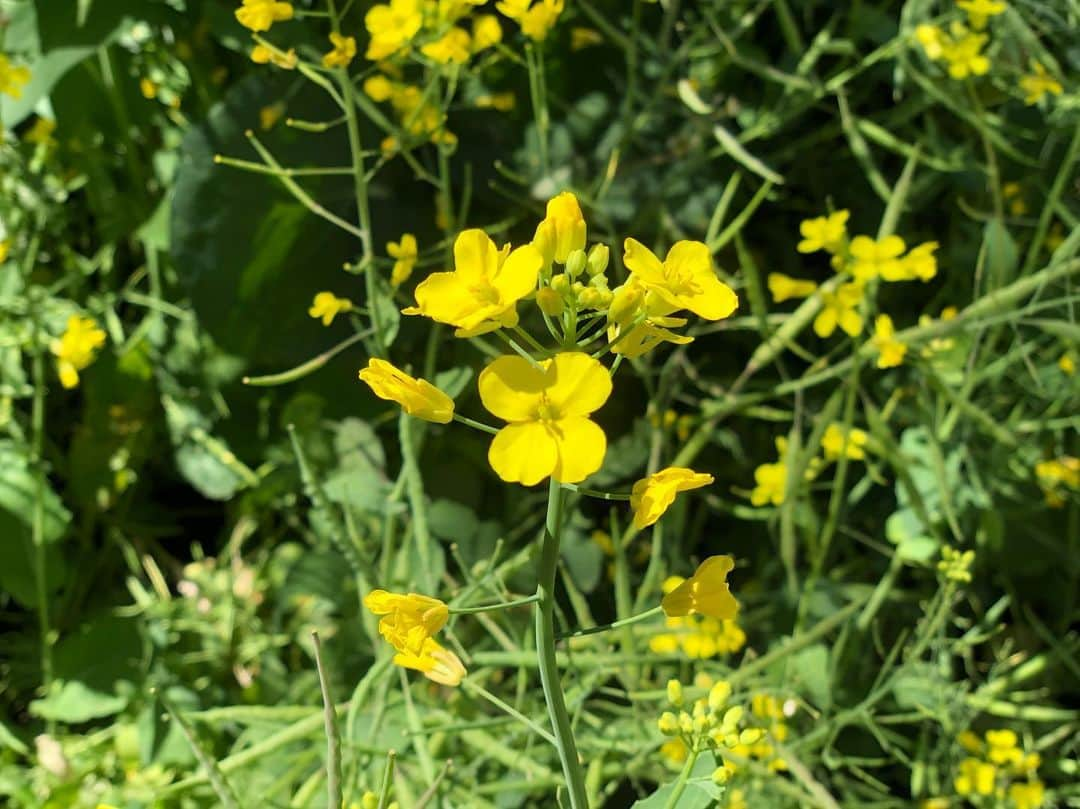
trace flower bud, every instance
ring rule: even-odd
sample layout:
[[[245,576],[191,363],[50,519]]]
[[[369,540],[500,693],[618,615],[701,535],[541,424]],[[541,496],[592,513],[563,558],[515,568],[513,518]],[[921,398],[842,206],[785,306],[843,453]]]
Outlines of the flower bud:
[[[731,772],[724,766],[720,766],[715,769],[711,777],[714,783],[718,785],[723,785],[727,783],[730,778]]]
[[[550,287],[544,287],[537,291],[536,296],[536,303],[543,313],[549,316],[554,317],[560,316],[563,312],[565,307],[562,296],[554,289]]]
[[[661,733],[668,736],[673,736],[678,734],[680,728],[678,719],[673,712],[664,712],[660,717],[658,721],[658,727]]]
[[[677,708],[681,708],[684,701],[682,684],[677,679],[670,679],[667,683],[667,697],[670,704]]]
[[[726,681],[721,680],[715,683],[710,690],[708,697],[709,706],[712,711],[717,712],[723,708],[730,697],[732,690],[730,684]]]
[[[605,272],[609,262],[610,251],[607,245],[603,244],[596,244],[589,250],[587,261],[587,270],[590,276],[596,276],[601,275]]]
[[[586,255],[582,249],[576,249],[568,255],[565,266],[567,272],[572,278],[576,278],[585,270],[587,261]]]
[[[634,318],[644,299],[644,290],[636,284],[627,283],[622,285],[614,291],[613,298],[608,315],[609,322],[628,323]]]
[[[570,291],[571,281],[569,277],[565,274],[556,274],[551,279],[550,285],[553,290],[561,295],[566,295]]]

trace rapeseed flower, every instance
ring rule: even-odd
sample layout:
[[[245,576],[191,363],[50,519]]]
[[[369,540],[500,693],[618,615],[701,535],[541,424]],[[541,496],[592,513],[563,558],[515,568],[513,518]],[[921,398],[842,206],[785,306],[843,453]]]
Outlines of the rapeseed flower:
[[[22,95],[22,88],[31,80],[31,71],[25,66],[16,66],[12,65],[7,55],[0,52],[0,94],[5,94],[14,99],[20,99]]]
[[[476,107],[482,109],[492,109],[504,112],[509,111],[514,109],[516,105],[516,97],[513,92],[507,92],[488,94],[484,94],[476,97],[473,102]]]
[[[824,216],[802,221],[799,227],[802,239],[796,246],[797,251],[801,253],[811,253],[823,250],[832,253],[838,252],[841,248],[846,237],[846,224],[850,215],[849,210],[843,209]]]
[[[1060,370],[1067,376],[1073,376],[1076,372],[1076,361],[1074,357],[1071,353],[1067,352],[1062,354],[1057,363]]]
[[[415,291],[417,306],[402,310],[406,314],[421,314],[439,322],[457,326],[456,335],[460,337],[472,336],[503,327],[512,327],[519,321],[515,303],[535,289],[542,262],[541,254],[529,244],[510,251],[509,244],[499,250],[483,230],[472,229],[461,232],[454,244],[455,268],[453,272],[434,273],[418,285]]]
[[[494,415],[508,422],[492,440],[488,454],[492,468],[502,480],[532,486],[549,476],[562,483],[578,483],[599,469],[606,452],[607,440],[602,429],[587,417],[606,403],[612,389],[610,374],[600,362],[581,352],[563,352],[537,364],[517,356],[503,356],[482,370],[478,383],[482,404]]]
[[[867,433],[861,429],[853,428],[846,430],[836,423],[830,423],[822,437],[822,448],[826,461],[836,461],[843,455],[852,460],[863,460],[866,456],[865,448],[869,440]]]
[[[896,281],[919,280],[926,282],[934,278],[937,272],[937,260],[934,254],[940,246],[937,241],[928,241],[913,248],[896,263],[887,262],[881,269],[881,279],[891,282]]]
[[[338,314],[353,310],[353,303],[345,298],[340,298],[327,291],[317,293],[314,297],[312,305],[307,312],[312,318],[321,319],[323,326],[329,326]]]
[[[332,47],[331,51],[322,56],[322,65],[326,68],[345,68],[351,63],[357,52],[356,40],[350,36],[344,36],[335,32],[330,32],[329,37]]]
[[[33,124],[26,132],[23,136],[24,141],[38,145],[45,146],[55,144],[55,140],[52,136],[56,128],[56,122],[50,118],[42,117],[37,117]],[[4,256],[0,256],[1,262]]]
[[[940,27],[928,24],[921,24],[915,28],[915,38],[923,48],[924,52],[929,59],[936,61],[943,58],[945,45],[948,41],[948,36]]]
[[[1022,76],[1019,81],[1019,88],[1025,92],[1025,105],[1034,105],[1040,102],[1047,94],[1058,95],[1063,94],[1063,87],[1046,69],[1041,63],[1033,59],[1031,63],[1031,73]]]
[[[1031,781],[1014,783],[1009,786],[1008,795],[1016,809],[1037,809],[1043,805],[1045,798],[1045,789],[1043,783],[1037,779]]]
[[[878,352],[877,367],[882,369],[896,367],[902,363],[907,350],[907,345],[895,338],[895,332],[892,320],[888,315],[882,314],[875,319],[875,330],[871,342]]]
[[[94,361],[97,352],[106,342],[106,333],[99,328],[95,320],[81,315],[72,315],[68,318],[65,330],[58,339],[52,341],[50,349],[56,358],[57,372],[63,387],[69,389],[76,387],[79,382],[79,372],[85,369]]]
[[[751,493],[751,504],[758,507],[770,504],[777,507],[785,501],[788,470],[785,461],[782,459],[775,463],[760,464],[754,471],[755,486]]]
[[[472,53],[477,53],[494,46],[502,41],[502,27],[497,17],[492,14],[482,14],[475,17],[472,24]]]
[[[991,764],[969,756],[960,763],[958,774],[954,780],[954,788],[957,794],[966,797],[971,795],[986,796],[993,794],[997,773],[996,768]]]
[[[412,377],[386,361],[376,358],[370,358],[367,367],[359,371],[359,378],[366,383],[379,398],[398,403],[409,415],[436,423],[448,423],[452,420],[454,412],[454,402],[447,394],[425,380]]]
[[[851,258],[848,269],[857,280],[864,282],[880,276],[888,280],[902,276],[904,272],[904,266],[899,258],[905,249],[905,243],[901,237],[894,235],[887,236],[879,240],[875,240],[867,236],[861,235],[852,239],[849,249]]]
[[[674,501],[678,493],[709,485],[714,482],[713,476],[705,473],[697,473],[690,469],[677,467],[669,467],[636,482],[633,487],[630,502],[634,515],[633,519],[636,527],[640,529],[653,524],[662,516]]]
[[[1001,0],[957,0],[957,6],[966,13],[970,24],[976,30],[981,30],[985,28],[989,18],[1004,13],[1007,8],[1007,4]]]
[[[452,686],[458,685],[467,673],[459,658],[436,642],[432,637],[446,625],[449,615],[448,605],[438,599],[414,593],[400,594],[378,589],[364,597],[364,606],[379,617],[379,633],[398,651],[392,660],[396,665],[420,671],[435,682]]]
[[[790,299],[797,299],[809,297],[817,290],[817,283],[813,281],[793,278],[783,274],[774,272],[767,275],[767,284],[774,303],[780,303]]]
[[[952,27],[952,37],[947,40],[943,46],[943,58],[948,64],[948,74],[955,79],[963,79],[968,77],[985,75],[990,70],[990,60],[981,52],[988,39],[987,35],[968,31],[962,24],[956,23]]]
[[[525,35],[536,42],[543,41],[560,16],[564,8],[564,0],[502,0],[496,4],[496,9],[509,18],[517,22]]]
[[[736,293],[716,276],[708,247],[704,243],[696,241],[678,241],[670,248],[663,262],[649,249],[634,239],[628,237],[624,244],[624,262],[631,273],[631,279],[637,281],[663,305],[649,305],[651,314],[662,315],[685,309],[707,320],[715,321],[727,317],[736,310],[738,303]]]
[[[418,244],[415,235],[405,232],[396,243],[392,241],[386,244],[386,250],[389,256],[395,259],[390,278],[391,285],[396,288],[407,281],[411,276],[418,258]]]
[[[291,3],[277,0],[243,0],[242,6],[235,11],[235,17],[240,24],[249,29],[256,32],[264,32],[269,30],[275,22],[280,22],[292,19],[294,15],[294,10]]]
[[[970,569],[975,557],[974,550],[959,551],[945,544],[941,550],[941,559],[937,565],[937,569],[948,580],[963,583],[970,583],[972,579]]]
[[[422,46],[420,51],[427,57],[440,64],[463,64],[467,62],[471,53],[471,38],[468,32],[459,27],[451,27],[442,37]]]
[[[250,56],[251,60],[258,64],[272,64],[280,68],[288,70],[295,69],[298,62],[296,50],[292,48],[287,51],[281,51],[275,48],[261,44],[256,44],[252,49]]]
[[[576,250],[584,250],[586,242],[586,225],[576,196],[570,192],[562,192],[548,201],[546,208],[546,215],[536,229],[532,244],[544,258],[545,265],[550,265],[553,261],[562,264],[566,263],[570,254]]]
[[[864,295],[864,286],[860,281],[840,285],[834,292],[822,292],[822,309],[814,320],[813,329],[819,337],[828,338],[838,326],[851,337],[860,335],[864,326],[863,318],[859,311]]]
[[[717,555],[705,559],[692,576],[664,595],[661,604],[664,613],[671,618],[697,614],[721,620],[733,620],[738,613],[738,603],[732,595],[727,582],[727,575],[734,567],[733,557],[726,555]]]
[[[373,5],[365,15],[365,26],[371,37],[365,56],[371,61],[379,61],[407,49],[413,38],[420,31],[423,21],[423,11],[421,0],[390,0],[390,3]]]

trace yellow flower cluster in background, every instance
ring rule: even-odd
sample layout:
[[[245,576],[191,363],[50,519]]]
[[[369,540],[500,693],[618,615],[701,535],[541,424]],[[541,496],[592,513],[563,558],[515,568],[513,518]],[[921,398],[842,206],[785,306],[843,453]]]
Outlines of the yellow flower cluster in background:
[[[830,463],[836,463],[842,456],[852,461],[862,461],[866,459],[870,443],[870,437],[863,429],[855,427],[846,428],[841,424],[833,422],[828,424],[821,438],[822,456],[813,455],[809,460],[803,476],[805,481],[812,481],[825,470]],[[755,470],[755,485],[750,494],[751,505],[758,507],[782,505],[787,500],[788,466],[788,442],[786,437],[779,436],[774,439],[778,457],[777,461],[759,465]]]
[[[1062,456],[1058,458],[1040,462],[1035,467],[1035,472],[1039,485],[1043,490],[1047,504],[1058,509],[1064,505],[1066,491],[1080,492],[1080,459],[1070,456]]]
[[[6,54],[0,53],[0,94],[5,94],[15,99],[20,99],[22,95],[22,89],[31,80],[31,72],[26,66],[14,66]]]
[[[1044,804],[1045,788],[1038,775],[1041,758],[1038,753],[1027,753],[1020,747],[1018,735],[1011,729],[987,730],[982,738],[971,731],[964,731],[957,738],[958,743],[969,755],[960,761],[953,780],[953,788],[956,795],[975,805],[990,805],[1006,807],[1010,809],[1036,809]],[[920,805],[926,807],[951,805],[947,797],[924,800]]]
[[[941,548],[941,560],[937,563],[937,568],[947,580],[963,583],[969,583],[973,580],[970,570],[976,556],[973,550],[960,551],[947,545]]]
[[[106,343],[106,333],[99,328],[95,320],[79,315],[71,315],[67,321],[66,328],[59,338],[52,342],[50,349],[56,358],[57,372],[63,388],[75,388],[79,383],[79,372],[88,367],[94,360],[99,349]]]
[[[439,599],[413,593],[405,594],[394,593],[383,590],[374,590],[365,596],[364,604],[367,609],[380,617],[379,632],[397,651],[393,661],[396,665],[420,671],[431,680],[444,685],[457,686],[467,673],[458,656],[441,646],[433,637],[447,623],[449,612],[447,605]]]
[[[291,3],[277,0],[242,0],[242,6],[235,11],[235,17],[240,24],[254,32],[264,32],[269,30],[274,23],[292,19],[294,15],[294,9]]]
[[[341,298],[328,291],[324,291],[316,294],[308,311],[309,316],[320,320],[324,326],[329,326],[338,314],[350,311],[354,308],[351,301],[345,298]]]

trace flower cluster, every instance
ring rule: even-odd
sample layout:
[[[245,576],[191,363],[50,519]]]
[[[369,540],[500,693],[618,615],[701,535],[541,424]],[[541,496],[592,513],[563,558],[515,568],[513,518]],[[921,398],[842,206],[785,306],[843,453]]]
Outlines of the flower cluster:
[[[669,760],[676,761],[709,750],[725,762],[714,771],[713,778],[717,783],[727,783],[734,769],[723,755],[725,751],[757,744],[764,735],[760,728],[744,727],[745,709],[742,705],[729,706],[732,690],[728,681],[720,680],[710,686],[707,696],[696,699],[691,706],[687,706],[683,684],[677,680],[670,680],[667,685],[668,702],[673,711],[664,711],[659,718],[657,725],[661,733],[670,739],[660,749]]]
[[[833,421],[826,428],[821,438],[821,456],[815,455],[809,459],[804,475],[805,481],[811,481],[818,477],[828,466],[844,457],[852,461],[865,461],[870,444],[870,437],[862,428],[846,427]],[[755,470],[755,485],[750,494],[751,504],[757,507],[782,505],[787,498],[788,466],[788,443],[786,437],[778,436],[775,441],[778,457],[776,461],[759,465]]]
[[[6,54],[0,53],[0,94],[5,94],[14,99],[20,99],[22,95],[22,88],[31,80],[31,72],[26,66],[14,66]]]
[[[393,661],[397,665],[422,672],[428,678],[443,685],[457,686],[466,675],[466,670],[458,656],[441,646],[433,636],[446,625],[450,611],[445,603],[437,599],[413,593],[405,594],[394,593],[383,590],[374,590],[364,597],[364,604],[368,610],[380,617],[379,632],[397,651]]]
[[[321,320],[323,326],[329,326],[338,314],[350,311],[354,308],[351,301],[345,298],[341,298],[328,291],[318,292],[314,297],[312,305],[308,311],[310,317]]]
[[[93,319],[79,315],[71,315],[68,319],[65,331],[51,344],[50,349],[56,358],[57,373],[64,388],[75,388],[79,383],[79,372],[88,367],[94,360],[99,349],[105,344],[106,335]]]
[[[970,730],[959,734],[958,743],[969,754],[960,761],[953,782],[955,794],[975,806],[988,805],[987,800],[992,798],[997,801],[994,805],[1018,809],[1036,809],[1044,804],[1045,788],[1037,773],[1042,758],[1036,753],[1027,753],[1020,747],[1017,734],[1010,729],[987,730],[982,738]],[[936,798],[923,802],[923,806],[934,805],[934,801],[947,803],[948,799]]]
[[[976,554],[973,550],[961,551],[946,545],[941,548],[941,559],[938,563],[937,569],[947,580],[962,583],[969,583],[973,580],[970,571]]]
[[[1062,456],[1058,458],[1040,462],[1035,467],[1035,473],[1040,486],[1043,490],[1047,504],[1058,509],[1064,505],[1067,490],[1080,491],[1080,459],[1070,456]]]

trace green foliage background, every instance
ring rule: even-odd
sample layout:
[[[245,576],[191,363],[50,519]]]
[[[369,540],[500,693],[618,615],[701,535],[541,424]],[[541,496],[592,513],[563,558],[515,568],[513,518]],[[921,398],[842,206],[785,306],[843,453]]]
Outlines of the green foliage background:
[[[537,131],[525,69],[507,57],[462,78],[449,114],[457,149],[417,148],[420,165],[449,182],[454,221],[523,244],[558,189],[577,190],[594,239],[610,244],[618,278],[624,236],[662,248],[681,238],[706,240],[743,305],[731,321],[696,327],[692,346],[653,352],[623,376],[600,418],[612,445],[592,487],[624,492],[649,469],[680,462],[717,477],[708,493],[681,501],[653,533],[635,540],[645,552],[617,594],[592,531],[612,528],[606,502],[575,498],[564,544],[561,610],[567,626],[610,621],[657,603],[659,581],[714,553],[733,553],[747,649],[706,662],[648,651],[660,624],[579,647],[565,677],[597,806],[664,806],[675,773],[658,751],[664,682],[703,671],[798,701],[790,752],[802,772],[747,776],[757,806],[902,806],[952,792],[961,730],[1011,726],[1043,757],[1048,805],[1077,806],[1080,497],[1072,490],[1051,509],[1033,471],[1041,460],[1077,455],[1078,381],[1057,363],[1078,351],[1077,300],[1080,9],[1073,0],[1017,1],[993,25],[991,74],[971,84],[952,81],[912,43],[914,25],[956,15],[946,2],[569,2],[544,48],[551,131]],[[309,212],[275,177],[214,163],[214,154],[257,162],[248,130],[286,167],[348,166],[345,134],[260,126],[260,111],[279,103],[292,119],[326,121],[336,111],[302,76],[250,63],[250,37],[219,0],[1,0],[3,47],[34,71],[21,99],[1,99],[0,213],[11,252],[0,274],[0,794],[11,807],[188,807],[218,805],[222,778],[246,805],[326,806],[321,701],[309,634],[318,629],[341,714],[348,796],[379,787],[386,750],[399,751],[395,796],[403,806],[552,806],[559,768],[554,753],[469,690],[446,692],[387,667],[360,598],[374,585],[405,591],[438,581],[441,595],[530,593],[544,496],[497,481],[486,461],[487,440],[452,425],[422,431],[425,518],[436,541],[426,566],[418,559],[396,415],[355,379],[367,351],[355,343],[310,374],[271,388],[242,382],[298,366],[362,330],[365,318],[340,318],[327,329],[306,314],[312,295],[324,289],[364,302],[358,240]],[[848,207],[852,234],[894,229],[910,244],[941,242],[937,279],[884,287],[876,304],[904,330],[952,305],[961,309],[948,352],[921,359],[934,327],[914,332],[907,364],[881,372],[858,342],[813,337],[806,309],[768,299],[768,272],[826,281],[828,260],[795,252],[800,220]],[[451,625],[485,686],[531,717],[544,717],[525,618],[513,612],[492,617],[496,632],[460,618]],[[419,274],[443,268],[448,240],[436,222],[437,193],[400,158],[385,164],[370,182],[376,248],[413,231],[424,250]],[[831,421],[868,430],[875,452],[802,486],[778,508],[749,506],[756,466],[775,460],[774,438],[786,435],[797,482]],[[395,363],[433,369],[462,412],[480,412],[474,385],[479,353],[387,307]],[[107,330],[109,343],[75,392],[60,389],[46,351],[72,311],[87,311]],[[350,176],[304,177],[303,188],[336,216],[356,221]],[[1015,81],[1033,57],[1064,79],[1065,94],[1025,107]],[[945,585],[934,567],[943,544],[976,550],[971,585]],[[729,806],[705,763],[678,807]],[[326,47],[324,19],[291,22],[288,43],[312,58]],[[51,147],[22,139],[39,116],[57,121]],[[477,95],[513,91],[514,111],[476,109]],[[600,28],[601,44],[571,49],[576,26]],[[1003,184],[1016,182],[1023,206],[996,210]],[[666,410],[690,417],[688,437],[661,425]],[[420,799],[447,758],[455,762],[425,805]],[[385,133],[365,119],[361,140],[373,149]],[[42,734],[62,745],[62,766],[34,739]],[[549,173],[537,157],[540,137],[549,143]],[[346,17],[359,36],[365,2]],[[157,98],[144,98],[139,79],[154,81]]]

